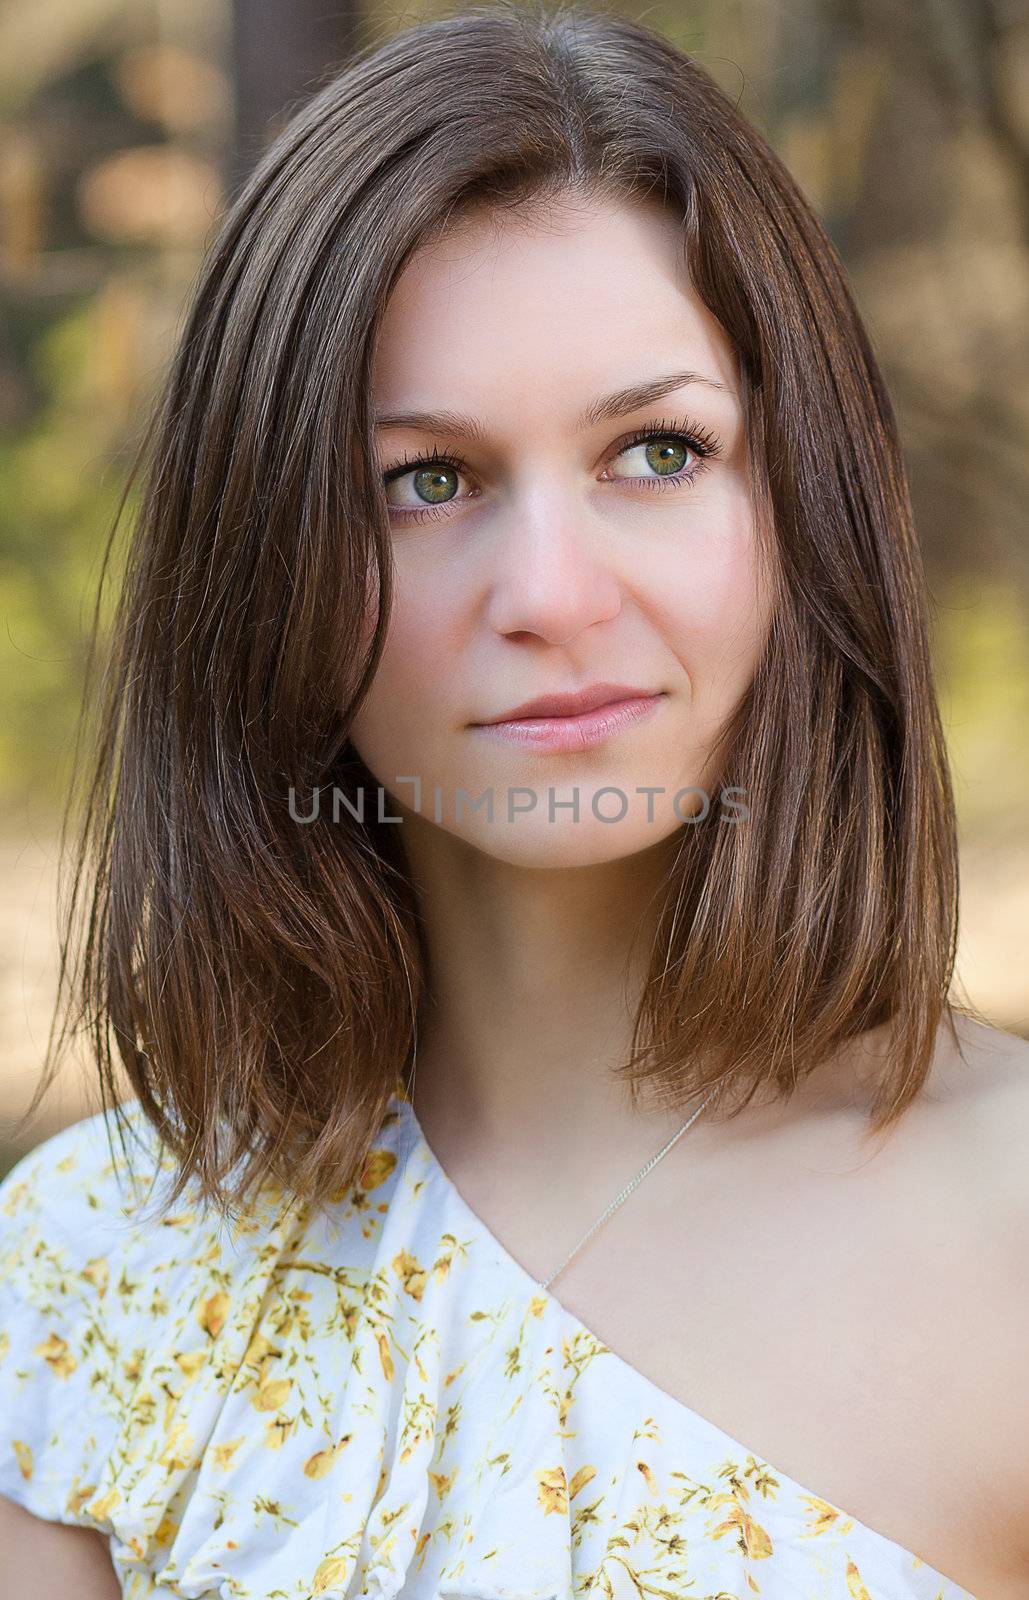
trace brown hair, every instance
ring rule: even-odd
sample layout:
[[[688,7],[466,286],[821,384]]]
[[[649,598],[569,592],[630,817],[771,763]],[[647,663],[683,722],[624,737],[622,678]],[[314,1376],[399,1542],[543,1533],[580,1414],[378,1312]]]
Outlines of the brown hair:
[[[110,1033],[146,1119],[181,1164],[173,1201],[191,1173],[222,1204],[236,1203],[267,1177],[318,1203],[356,1178],[411,1055],[426,952],[397,834],[373,821],[297,826],[286,794],[370,781],[347,730],[381,655],[391,600],[389,521],[370,431],[369,376],[374,336],[392,285],[412,252],[471,206],[537,208],[571,190],[594,198],[656,197],[679,210],[692,282],[737,349],[759,522],[774,554],[776,611],[764,659],[722,742],[724,779],[754,799],[746,826],[687,828],[665,894],[626,1074],[673,1104],[729,1081],[787,1097],[805,1073],[865,1031],[888,1023],[892,1047],[870,1113],[876,1133],[897,1120],[925,1082],[949,991],[956,942],[957,858],[953,803],[930,666],[925,589],[894,413],[836,253],[795,183],[768,145],[696,61],[636,22],[572,5],[547,8],[498,1],[413,27],[357,56],[302,107],[271,145],[228,213],[202,267],[181,339],[139,458],[149,463],[104,676],[68,922],[91,867],[89,915],[74,981],[102,1085],[117,1108]],[[70,934],[61,945],[61,991],[72,973]]]

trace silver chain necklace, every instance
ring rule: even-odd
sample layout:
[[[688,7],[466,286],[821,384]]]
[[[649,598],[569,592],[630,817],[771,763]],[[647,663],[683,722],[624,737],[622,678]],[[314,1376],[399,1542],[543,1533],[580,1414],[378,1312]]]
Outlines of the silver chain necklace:
[[[545,1291],[594,1234],[686,1131],[717,1092],[713,1089],[694,1112],[657,1154],[653,1156],[586,1232],[558,1268],[543,1282],[536,1281],[538,1288]]]
[[[663,1157],[693,1124],[707,1105],[714,1097],[717,1092],[717,1084],[713,1090],[707,1094],[693,1113],[683,1124],[678,1133],[674,1133],[665,1146],[649,1159],[646,1166],[642,1167],[635,1177],[611,1203],[603,1215],[599,1217],[583,1236],[574,1250],[570,1250],[557,1271],[552,1273],[550,1278],[544,1278],[543,1284],[536,1278],[536,1288],[546,1293],[554,1279],[560,1275],[571,1260],[587,1244],[598,1230],[629,1196],[638,1184],[642,1184],[643,1181]],[[414,1034],[414,1051],[411,1063],[411,1076],[405,1086],[405,1095],[409,1102],[414,1100],[414,1068],[418,1059],[418,1034]]]

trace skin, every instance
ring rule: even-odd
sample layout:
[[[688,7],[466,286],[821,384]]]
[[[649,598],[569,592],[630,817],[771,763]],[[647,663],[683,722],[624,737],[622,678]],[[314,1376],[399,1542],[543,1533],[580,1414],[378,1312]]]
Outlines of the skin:
[[[114,1570],[106,1540],[97,1530],[43,1521],[0,1494],[0,1600],[22,1600],[30,1594],[37,1600],[65,1600],[72,1594],[79,1600],[120,1600],[123,1591]]]
[[[413,1107],[437,1160],[474,1212],[528,1272],[544,1280],[689,1113],[634,1106],[616,1070],[628,1055],[655,896],[691,826],[666,805],[634,805],[613,825],[596,820],[591,799],[603,786],[717,789],[716,739],[759,664],[772,613],[752,507],[734,350],[689,283],[676,218],[651,202],[620,205],[571,197],[551,211],[517,219],[476,214],[409,262],[385,310],[372,375],[376,415],[443,410],[476,418],[483,439],[406,424],[377,431],[380,470],[447,448],[464,462],[424,521],[403,519],[402,509],[431,506],[411,474],[388,485],[397,583],[385,654],[351,732],[364,762],[390,798],[424,917],[431,992],[420,1010]],[[869,1143],[866,1112],[887,1040],[870,1032],[808,1076],[787,1103],[759,1097],[729,1123],[697,1122],[560,1275],[553,1295],[627,1363],[760,1456],[985,1600],[1011,1600],[1029,1591],[1029,1402],[1026,1398],[1029,1046],[1001,1030],[961,1022],[962,1057],[942,1029],[922,1096],[896,1129]],[[599,679],[665,691],[656,715],[589,750],[554,756],[484,739],[468,726],[534,695]],[[629,433],[652,420],[705,427],[720,444],[691,484],[651,489],[633,479],[657,472],[643,445],[624,451]],[[596,395],[678,370],[706,374],[723,387],[694,384],[580,433],[574,420]],[[456,812],[452,797],[521,785],[541,796],[535,812]],[[550,784],[562,800],[579,788],[580,821],[545,804]],[[421,807],[398,775],[421,777]]]
[[[701,798],[684,799],[679,817],[669,798],[688,786],[702,786],[718,808],[714,740],[749,685],[770,626],[769,585],[760,567],[734,349],[689,282],[677,217],[654,203],[619,205],[570,198],[541,217],[495,219],[483,211],[407,264],[384,314],[372,372],[375,415],[445,410],[476,418],[485,441],[408,425],[377,430],[381,471],[439,448],[453,450],[466,465],[447,479],[447,500],[432,506],[411,471],[388,485],[397,583],[387,645],[374,683],[351,728],[356,750],[391,797],[426,918],[433,969],[433,1003],[419,1023],[418,1084],[430,1079],[436,1107],[458,1106],[469,1146],[487,1141],[521,1175],[569,1166],[564,1129],[574,1124],[587,1147],[621,1169],[638,1167],[684,1118],[634,1111],[612,1070],[627,1052],[644,945],[653,900]],[[587,751],[546,754],[484,738],[468,725],[551,689],[574,688],[603,678],[665,692],[656,714]],[[686,371],[707,377],[582,431],[575,422],[590,400],[647,379]],[[679,451],[672,464],[694,481],[663,481],[651,447],[667,445],[667,430],[626,449],[631,432],[654,420],[701,427],[718,441],[717,455]],[[613,785],[633,802],[617,822],[598,820],[593,797]],[[506,795],[521,784],[540,796],[536,810],[507,819]],[[497,796],[494,818],[453,803],[458,789]],[[566,807],[548,817],[548,785],[562,802],[579,793],[579,822]],[[396,783],[398,773],[422,777],[420,813],[411,787]],[[639,785],[663,788],[649,816]],[[437,821],[432,805],[436,785],[445,799]],[[589,1188],[571,1215],[588,1214]],[[403,513],[429,506],[424,521]]]

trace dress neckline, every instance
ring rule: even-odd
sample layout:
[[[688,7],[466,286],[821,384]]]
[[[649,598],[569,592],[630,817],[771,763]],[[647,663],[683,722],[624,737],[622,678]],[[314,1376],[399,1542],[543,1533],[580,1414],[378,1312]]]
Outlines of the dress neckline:
[[[756,1457],[799,1497],[826,1506],[864,1538],[891,1549],[909,1561],[918,1563],[928,1574],[954,1591],[945,1600],[977,1600],[976,1596],[921,1557],[791,1476],[761,1453],[746,1444],[666,1390],[616,1352],[521,1264],[464,1198],[430,1146],[410,1099],[403,1092],[395,1092],[394,1101],[408,1128],[409,1150],[418,1149],[426,1170],[468,1229],[479,1234],[490,1246],[496,1259],[524,1290],[542,1301],[555,1319],[569,1334],[578,1334],[599,1346],[610,1360],[615,1371],[644,1394],[653,1410],[678,1418],[692,1430],[700,1430],[719,1441],[722,1448],[735,1455]]]

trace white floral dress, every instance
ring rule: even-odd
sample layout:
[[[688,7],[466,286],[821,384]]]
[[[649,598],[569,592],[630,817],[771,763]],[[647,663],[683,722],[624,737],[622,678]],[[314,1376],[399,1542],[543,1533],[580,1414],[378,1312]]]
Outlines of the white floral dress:
[[[533,1279],[469,1209],[428,1146],[410,1103],[397,1093],[356,1186],[334,1196],[327,1214],[295,1204],[271,1184],[236,1225],[187,1198],[168,1216],[147,1193],[139,1154],[127,1168],[113,1124],[101,1112],[62,1130],[26,1154],[0,1185],[0,1492],[42,1518],[102,1530],[126,1600],[205,1596],[236,1600],[394,1600],[973,1600],[966,1591],[897,1544],[798,1483],[661,1389],[613,1352]],[[155,1143],[134,1101],[129,1109],[146,1151]],[[150,1163],[162,1183],[169,1157]]]

